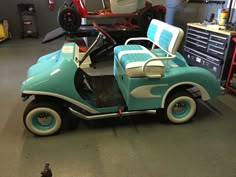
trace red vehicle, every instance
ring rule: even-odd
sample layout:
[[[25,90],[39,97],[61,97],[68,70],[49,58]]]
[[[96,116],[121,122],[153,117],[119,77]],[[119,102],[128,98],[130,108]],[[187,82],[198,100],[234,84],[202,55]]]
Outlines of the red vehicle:
[[[59,24],[65,31],[70,32],[76,32],[81,25],[81,19],[84,18],[94,19],[99,18],[124,18],[128,20],[129,25],[136,25],[142,27],[147,27],[153,18],[158,19],[164,21],[166,11],[165,7],[160,5],[154,6],[150,3],[144,0],[127,0],[123,1],[117,0],[109,0],[111,1],[102,0],[102,2],[104,9],[98,10],[89,13],[83,0],[73,0],[70,2],[65,2],[63,7],[59,9],[58,16],[58,20]],[[105,6],[108,4],[108,8]]]

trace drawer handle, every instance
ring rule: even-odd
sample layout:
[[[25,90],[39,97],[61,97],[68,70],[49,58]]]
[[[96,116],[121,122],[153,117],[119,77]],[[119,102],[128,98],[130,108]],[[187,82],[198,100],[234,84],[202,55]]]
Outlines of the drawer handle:
[[[202,46],[193,42],[187,40],[187,42],[188,42],[196,46],[204,48],[204,49],[208,47]]]
[[[202,43],[207,44],[207,42],[201,41],[201,40],[190,37],[186,37],[188,38]]]
[[[225,37],[215,35],[211,35],[211,37],[215,37],[220,39],[227,40],[227,38]]]
[[[219,54],[221,55],[225,54],[224,53],[216,51],[217,50],[210,49],[209,50]]]

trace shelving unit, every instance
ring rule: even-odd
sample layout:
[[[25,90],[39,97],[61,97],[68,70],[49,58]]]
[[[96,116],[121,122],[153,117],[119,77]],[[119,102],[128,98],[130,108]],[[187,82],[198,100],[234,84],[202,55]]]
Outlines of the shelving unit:
[[[226,84],[226,88],[229,90],[234,91],[232,92],[236,93],[236,37],[232,39],[235,45],[234,52],[232,60],[229,71]]]

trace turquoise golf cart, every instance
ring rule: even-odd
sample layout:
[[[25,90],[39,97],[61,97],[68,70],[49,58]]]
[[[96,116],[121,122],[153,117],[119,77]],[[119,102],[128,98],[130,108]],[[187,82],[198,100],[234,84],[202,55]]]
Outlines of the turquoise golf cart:
[[[68,113],[71,113],[81,119],[91,120],[141,114],[156,114],[162,118],[165,118],[171,122],[177,124],[188,122],[193,118],[197,108],[196,99],[200,98],[204,101],[208,100],[221,94],[220,84],[214,75],[207,70],[199,67],[192,67],[188,65],[182,55],[176,51],[180,44],[184,34],[183,30],[179,28],[158,20],[153,19],[148,28],[146,37],[129,38],[124,45],[119,45],[114,48],[114,60],[113,75],[100,75],[92,76],[86,73],[81,67],[85,60],[102,40],[108,40],[114,43],[116,42],[100,27],[94,22],[94,26],[99,32],[98,36],[86,52],[82,55],[76,43],[65,43],[61,49],[50,54],[40,57],[36,63],[28,69],[27,78],[22,84],[21,91],[23,99],[26,100],[30,97],[33,98],[24,111],[23,119],[25,127],[32,133],[36,135],[43,136],[51,135],[60,131],[66,121],[69,121]],[[150,48],[144,46],[139,42],[144,40],[152,44]]]

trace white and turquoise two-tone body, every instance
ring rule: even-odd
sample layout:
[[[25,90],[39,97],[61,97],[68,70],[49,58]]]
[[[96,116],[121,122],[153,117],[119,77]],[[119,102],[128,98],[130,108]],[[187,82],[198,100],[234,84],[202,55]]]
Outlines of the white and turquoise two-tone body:
[[[152,20],[148,28],[147,37],[130,39],[123,45],[116,46],[114,49],[114,62],[113,75],[90,76],[80,67],[84,60],[94,48],[101,38],[111,38],[108,34],[95,24],[95,26],[100,32],[97,38],[81,60],[78,46],[74,43],[67,43],[63,45],[62,49],[50,54],[41,57],[35,65],[31,66],[28,70],[27,78],[23,83],[21,87],[22,97],[27,98],[33,95],[34,99],[29,103],[24,113],[24,123],[27,129],[34,134],[43,136],[53,134],[59,131],[66,121],[70,121],[70,117],[68,113],[72,113],[80,118],[88,120],[123,116],[139,114],[156,114],[157,109],[161,118],[166,118],[173,123],[185,123],[192,119],[197,109],[196,96],[205,101],[217,96],[221,93],[219,82],[213,74],[202,68],[189,66],[181,54],[177,52],[179,46],[183,37],[183,31],[179,28],[167,24],[158,20]],[[147,40],[153,44],[153,48],[149,49],[141,45],[132,43],[132,41],[139,41],[142,40]]]

